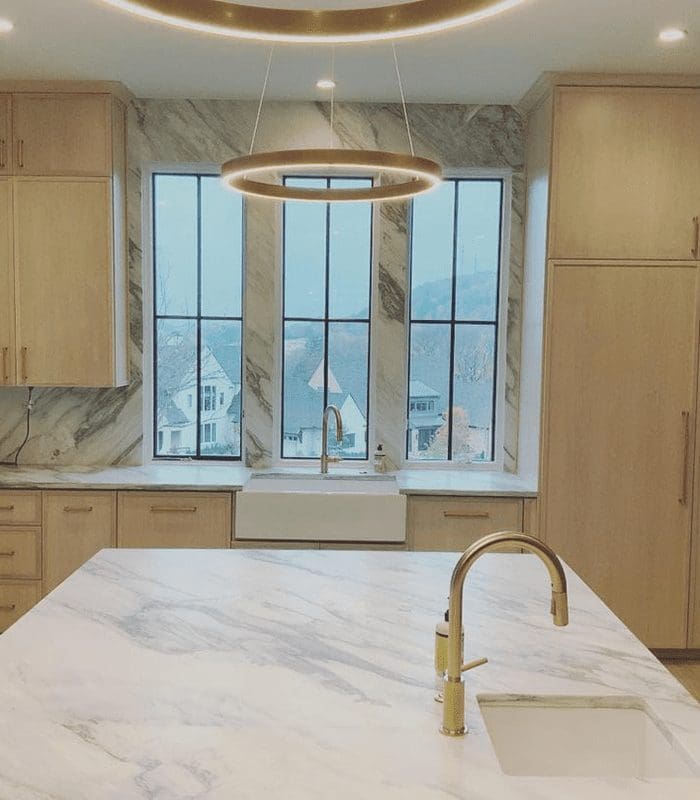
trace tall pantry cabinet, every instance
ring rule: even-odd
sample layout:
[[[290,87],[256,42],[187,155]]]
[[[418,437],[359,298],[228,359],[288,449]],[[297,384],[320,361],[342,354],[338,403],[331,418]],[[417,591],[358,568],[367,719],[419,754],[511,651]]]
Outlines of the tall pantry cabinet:
[[[0,82],[0,385],[107,387],[127,383],[127,278],[125,224],[126,146],[126,108],[124,91],[116,84],[38,84],[30,82]]]
[[[578,85],[556,78],[551,92],[531,113],[531,129],[549,136],[549,202],[530,209],[547,229],[545,326],[539,528],[543,537],[648,646],[660,649],[700,648],[700,602],[697,524],[693,525],[693,511],[700,497],[693,484],[697,402],[700,270],[700,152],[694,132],[700,129],[700,87],[626,85],[622,77],[615,85]]]

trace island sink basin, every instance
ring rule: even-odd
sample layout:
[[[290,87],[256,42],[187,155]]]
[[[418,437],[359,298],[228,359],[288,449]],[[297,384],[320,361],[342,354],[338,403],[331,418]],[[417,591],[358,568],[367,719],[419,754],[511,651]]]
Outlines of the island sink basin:
[[[503,772],[513,776],[648,779],[697,777],[700,773],[697,766],[667,730],[649,714],[644,703],[636,698],[582,698],[482,697],[479,704],[493,746]]]
[[[314,474],[265,473],[253,476],[237,497],[235,535],[238,540],[266,540],[287,541],[395,543],[405,541],[406,498],[399,493],[397,481],[393,476],[377,475],[337,474],[324,475]]]

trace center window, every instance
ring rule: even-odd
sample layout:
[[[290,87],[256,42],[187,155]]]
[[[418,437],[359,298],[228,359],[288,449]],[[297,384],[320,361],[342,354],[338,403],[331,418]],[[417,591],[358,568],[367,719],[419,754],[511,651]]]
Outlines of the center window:
[[[344,438],[336,442],[334,425],[329,425],[329,451],[348,459],[368,459],[369,374],[372,238],[372,209],[369,203],[338,203],[332,204],[289,202],[284,205],[283,258],[283,356],[281,457],[287,459],[315,459],[321,455],[322,416],[327,405],[332,404],[339,408],[343,419]],[[286,185],[313,188],[344,188],[372,185],[370,178],[287,177]]]

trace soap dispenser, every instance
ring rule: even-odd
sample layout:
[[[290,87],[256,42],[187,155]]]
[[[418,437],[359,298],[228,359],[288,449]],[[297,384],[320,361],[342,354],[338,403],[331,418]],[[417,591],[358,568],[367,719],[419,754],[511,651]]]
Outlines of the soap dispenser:
[[[378,444],[375,452],[373,461],[375,473],[385,473],[387,470],[386,459],[386,455],[382,444]]]

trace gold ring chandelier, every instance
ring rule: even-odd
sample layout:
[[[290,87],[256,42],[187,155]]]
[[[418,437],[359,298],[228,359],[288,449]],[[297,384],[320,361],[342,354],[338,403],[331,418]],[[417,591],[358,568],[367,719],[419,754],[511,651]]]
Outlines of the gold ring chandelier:
[[[296,9],[267,7],[228,2],[224,0],[102,0],[111,5],[139,16],[185,29],[225,36],[274,42],[335,44],[377,41],[422,35],[462,26],[496,15],[520,4],[525,0],[424,0],[373,7],[349,9]]]
[[[325,148],[278,151],[256,154],[231,160],[222,166],[222,176],[225,184],[242,193],[259,197],[281,200],[299,200],[325,202],[401,200],[430,190],[441,182],[442,170],[438,164],[430,160],[412,155],[382,151],[369,151]],[[399,182],[382,184],[359,188],[303,188],[254,180],[250,177],[273,170],[299,170],[342,170],[379,171],[385,174],[405,178]]]

